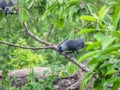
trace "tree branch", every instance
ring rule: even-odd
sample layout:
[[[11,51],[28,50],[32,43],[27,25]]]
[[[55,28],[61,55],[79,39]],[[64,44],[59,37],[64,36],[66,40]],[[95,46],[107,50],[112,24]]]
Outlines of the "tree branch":
[[[50,46],[50,44],[46,41],[43,40],[37,36],[36,36],[31,32],[29,30],[27,26],[27,23],[25,22],[23,23],[26,33],[31,36],[31,37],[35,39],[39,42],[46,45],[46,46]]]
[[[52,49],[53,47],[52,46],[42,47],[34,47],[22,46],[21,45],[8,43],[9,42],[0,41],[1,44],[7,45],[20,48],[25,49],[27,49],[37,50],[42,49]]]
[[[52,48],[53,49],[57,51],[57,45],[51,45],[46,41],[43,40],[37,36],[36,36],[31,32],[29,30],[27,26],[27,23],[25,22],[23,23],[26,33],[31,36],[31,37],[35,39],[39,42],[47,46],[51,46]],[[89,70],[84,64],[80,63],[73,57],[70,57],[72,56],[64,53],[60,53],[63,55],[69,60],[79,67],[81,69],[86,72],[90,71]]]
[[[84,71],[87,72],[89,71],[89,67],[88,69],[84,64],[80,63],[73,57],[71,57],[71,55],[63,53],[61,54],[63,55],[72,62]]]
[[[54,26],[53,23],[50,27],[48,34],[46,37],[46,39],[47,41],[49,37],[52,32]]]

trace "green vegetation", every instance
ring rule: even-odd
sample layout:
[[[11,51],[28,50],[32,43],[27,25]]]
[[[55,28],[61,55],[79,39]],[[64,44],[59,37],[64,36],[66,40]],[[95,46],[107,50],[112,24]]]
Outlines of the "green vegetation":
[[[43,40],[45,40],[51,44],[55,44],[56,45],[63,41],[67,38],[73,39],[84,38],[87,46],[83,49],[79,51],[79,54],[74,54],[75,57],[80,63],[88,59],[87,67],[89,67],[90,71],[86,73],[86,77],[83,82],[82,87],[83,90],[87,87],[88,83],[96,76],[93,89],[98,90],[107,90],[109,85],[113,85],[112,89],[115,90],[120,86],[120,78],[119,74],[120,70],[120,28],[120,4],[119,0],[20,0],[20,11],[18,15],[5,15],[2,13],[0,13],[0,41],[6,42],[23,46],[34,47],[45,47],[45,45],[37,41],[25,33],[25,29],[23,23],[26,22],[29,30],[36,36],[40,37]],[[26,89],[35,90],[43,89],[48,90],[53,90],[53,85],[52,81],[54,81],[56,77],[54,75],[62,73],[62,77],[73,75],[79,68],[74,64],[70,62],[63,55],[59,55],[59,53],[54,50],[50,49],[37,49],[39,50],[24,49],[16,47],[3,44],[0,43],[0,68],[3,72],[3,76],[5,76],[5,80],[0,82],[0,84],[4,82],[4,86],[0,86],[0,88],[7,87],[5,90],[20,90],[15,87],[11,87],[10,79],[7,75],[8,70],[11,70],[25,68],[41,67],[42,66],[51,68],[53,74],[45,81],[41,79],[37,82],[31,77],[34,77],[34,74],[30,74],[29,81],[26,85],[22,87],[22,90]],[[51,27],[52,29],[51,33],[47,39],[47,37]]]

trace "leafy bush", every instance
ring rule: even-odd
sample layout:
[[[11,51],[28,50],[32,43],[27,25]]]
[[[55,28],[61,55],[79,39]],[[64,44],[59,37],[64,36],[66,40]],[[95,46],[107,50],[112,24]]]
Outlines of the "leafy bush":
[[[78,35],[83,34],[89,33],[90,34],[86,34],[90,37],[91,41],[86,44],[88,45],[86,49],[88,51],[84,55],[80,57],[79,61],[82,62],[85,60],[89,59],[88,65],[90,69],[90,73],[89,71],[83,83],[83,89],[85,88],[88,83],[89,82],[90,82],[93,77],[94,79],[96,75],[97,76],[95,81],[94,84],[94,88],[97,90],[101,89],[107,90],[108,86],[112,84],[113,86],[113,90],[116,90],[119,86],[120,88],[120,83],[119,85],[120,79],[118,74],[119,72],[119,63],[120,65],[119,56],[119,51],[120,47],[119,42],[120,44],[119,35],[119,27],[120,13],[118,9],[120,9],[120,7],[118,3],[116,2],[114,2],[109,5],[104,6],[103,5],[98,13],[99,14],[88,15],[84,15],[80,17],[81,20],[85,20],[90,22],[95,24],[94,25],[94,27],[91,23],[91,26],[93,26],[91,30],[91,28],[84,29],[80,31],[79,31]]]

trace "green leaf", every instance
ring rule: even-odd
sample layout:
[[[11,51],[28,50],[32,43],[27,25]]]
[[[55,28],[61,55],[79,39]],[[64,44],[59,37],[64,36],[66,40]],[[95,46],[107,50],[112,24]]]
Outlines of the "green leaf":
[[[68,72],[71,74],[72,74],[76,71],[74,71],[74,67],[69,66],[71,67],[68,68]]]
[[[107,47],[111,44],[112,44],[115,39],[115,38],[108,36],[104,36],[104,39],[103,37],[101,44],[102,42],[102,49],[108,48]]]
[[[100,62],[100,60],[96,58],[94,58],[90,60],[87,65],[90,67],[93,65],[94,65]]]
[[[27,7],[28,9],[32,8],[33,4],[34,6],[35,1],[31,1],[31,3],[30,1]]]
[[[70,31],[69,39],[70,37],[70,39],[74,39],[74,30],[72,30],[73,31]]]
[[[120,31],[112,31],[111,33],[118,38],[120,38]]]
[[[90,67],[94,65],[104,61],[110,58],[110,55],[102,55],[96,54],[99,55],[94,58],[90,60],[89,59],[88,66]]]
[[[29,15],[26,9],[23,8],[19,14],[19,21],[22,23],[28,20]]]
[[[114,12],[114,14],[112,20],[113,29],[111,30],[116,30],[117,28],[118,22],[119,24],[120,16],[120,5],[118,6],[117,6]]]
[[[33,89],[34,88],[33,84],[29,83],[28,83],[24,86],[28,89]]]
[[[95,56],[95,54],[96,54],[100,51],[98,50],[94,51],[92,51],[85,54],[80,57],[79,62],[83,62],[84,61],[89,57]]]
[[[28,20],[29,14],[27,10],[25,9],[23,9],[23,21],[26,22]]]
[[[103,33],[99,32],[98,33],[94,35],[94,38],[99,41],[100,40],[102,40],[105,36]]]
[[[80,20],[85,20],[90,21],[97,22],[97,19],[95,17],[86,15],[84,15],[80,17]]]
[[[106,81],[105,80],[104,86],[107,86],[118,81],[120,81],[120,77],[114,77],[116,78],[111,78]]]
[[[110,70],[107,72],[106,72],[105,76],[113,74],[118,71],[115,71],[117,70],[112,69]]]
[[[119,50],[120,49],[120,45],[119,44],[117,45],[113,45],[103,50],[100,54],[100,55],[104,55],[109,53],[113,51]]]
[[[116,61],[118,62],[115,62],[115,66],[119,68],[120,66],[120,61]]]
[[[96,40],[101,41],[102,46],[102,50],[103,49],[107,48],[110,44],[112,44],[115,39],[116,38],[114,38],[110,36],[106,36],[102,33],[100,32],[96,34],[95,33],[94,37]]]
[[[93,42],[87,45],[86,51],[87,50],[88,51],[89,50],[98,48],[101,44],[101,41],[96,41],[98,42]]]
[[[85,77],[82,83],[82,90],[85,90],[86,87],[92,78],[94,74],[90,72],[88,72]]]
[[[100,9],[99,14],[99,18],[102,22],[105,16],[108,12],[111,6],[107,7],[108,6],[104,6]]]
[[[85,28],[87,29],[83,29],[78,32],[78,35],[90,32],[96,31],[97,30],[93,28],[89,29],[91,28]]]
[[[118,90],[118,89],[120,86],[120,81],[116,81],[113,85],[112,90]]]
[[[4,17],[4,14],[2,13],[0,13],[0,23],[1,21]]]
[[[115,64],[111,63],[108,62],[103,64],[99,67],[99,69],[107,67],[110,67],[114,65]]]
[[[65,24],[64,19],[62,18],[57,21],[57,25],[61,28],[63,28]]]

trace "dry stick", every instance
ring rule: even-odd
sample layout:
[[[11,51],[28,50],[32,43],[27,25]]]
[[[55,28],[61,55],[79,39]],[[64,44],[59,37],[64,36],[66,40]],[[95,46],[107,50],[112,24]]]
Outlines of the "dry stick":
[[[31,36],[31,37],[35,39],[39,42],[46,45],[46,46],[50,46],[51,45],[47,42],[43,40],[37,36],[36,36],[31,32],[29,30],[27,26],[27,23],[25,22],[23,23],[26,33]]]
[[[0,41],[1,44],[7,45],[20,48],[25,49],[27,49],[37,50],[42,49],[52,49],[52,47],[51,46],[43,47],[34,47],[22,46],[21,45],[8,43],[9,42]]]
[[[48,34],[46,37],[46,39],[47,41],[49,37],[52,32],[54,26],[53,23],[50,27]]]
[[[29,30],[27,26],[27,23],[25,22],[23,23],[26,33],[31,36],[31,37],[35,39],[39,42],[47,46],[51,46],[51,48],[57,51],[57,46],[55,45],[51,45],[47,42],[36,36],[31,32]],[[87,72],[90,70],[86,67],[84,67],[86,66],[80,63],[73,57],[70,57],[72,56],[67,54],[61,53],[63,55],[69,60],[79,67],[81,69],[86,72]]]

